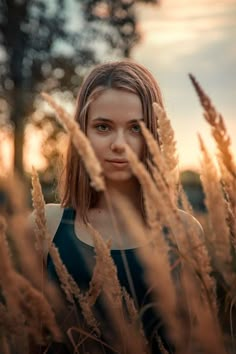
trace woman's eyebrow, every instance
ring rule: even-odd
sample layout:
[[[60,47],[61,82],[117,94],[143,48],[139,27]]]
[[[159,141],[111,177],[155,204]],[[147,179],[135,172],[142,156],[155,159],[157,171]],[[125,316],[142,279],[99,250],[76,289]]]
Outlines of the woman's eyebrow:
[[[95,121],[102,121],[107,122],[114,123],[114,121],[104,117],[97,117],[91,120],[94,122]],[[144,118],[140,118],[136,119],[132,119],[127,122],[128,123],[137,123],[139,121],[144,121]]]

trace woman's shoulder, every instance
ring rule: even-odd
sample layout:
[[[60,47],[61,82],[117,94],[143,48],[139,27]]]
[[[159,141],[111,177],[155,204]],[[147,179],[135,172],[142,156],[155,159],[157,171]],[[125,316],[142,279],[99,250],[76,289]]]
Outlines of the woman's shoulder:
[[[188,228],[193,228],[198,235],[202,238],[204,234],[202,226],[198,220],[192,215],[184,211],[185,210],[178,209],[178,213],[184,225]]]
[[[61,220],[63,214],[64,208],[59,204],[50,203],[45,205],[45,214],[48,231],[51,237],[53,238],[56,232]]]
[[[48,231],[50,240],[53,240],[55,234],[60,223],[63,214],[64,208],[59,204],[50,203],[45,205],[45,216],[46,220],[47,230]],[[29,216],[29,221],[28,219],[29,227],[33,229],[35,228],[35,209]]]

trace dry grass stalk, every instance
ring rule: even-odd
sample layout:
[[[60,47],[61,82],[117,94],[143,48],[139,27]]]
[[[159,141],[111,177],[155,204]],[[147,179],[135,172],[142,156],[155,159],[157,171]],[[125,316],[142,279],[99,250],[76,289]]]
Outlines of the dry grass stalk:
[[[219,165],[225,185],[225,187],[229,196],[229,200],[234,217],[236,219],[236,164],[232,152],[231,140],[227,131],[224,120],[221,114],[217,112],[211,101],[193,75],[190,74],[190,78],[197,93],[199,97],[201,103],[204,109],[204,116],[206,120],[210,125],[212,130],[212,134],[215,140],[218,150],[217,157]]]
[[[4,219],[1,216],[0,223],[0,250],[1,268],[0,283],[3,295],[6,302],[6,305],[10,315],[17,316],[23,329],[26,323],[27,335],[32,334],[36,342],[42,341],[43,339],[41,331],[41,325],[49,331],[56,340],[61,340],[61,335],[55,321],[55,317],[47,301],[40,292],[33,288],[29,282],[14,270],[8,250],[5,234],[5,228],[6,228]]]
[[[143,122],[139,122],[140,126],[148,148],[152,158],[152,161],[154,165],[158,170],[163,179],[164,183],[168,184],[167,183],[166,179],[168,172],[168,171],[165,160],[164,159],[159,146],[156,141],[149,129],[147,129],[147,128]]]
[[[35,249],[35,235],[32,229],[29,225],[29,212],[22,198],[15,202],[11,199],[14,197],[14,179],[8,186],[8,193],[10,189],[10,205],[13,206],[13,213],[7,216],[8,222],[8,239],[14,255],[14,263],[16,266],[18,271],[38,290],[43,291],[50,304],[53,303],[53,308],[58,310],[62,308],[63,306],[58,290],[53,284],[48,282],[47,278],[42,278],[43,269],[44,265],[43,264],[42,253]],[[20,187],[18,182],[16,179],[15,186]],[[17,208],[16,203],[21,204],[21,211],[20,208],[20,204]],[[15,195],[19,199],[19,193]]]
[[[202,300],[206,303],[204,304],[211,309],[213,315],[217,318],[218,309],[216,295],[216,285],[215,280],[212,275],[213,270],[211,265],[211,261],[205,242],[203,232],[201,235],[199,231],[193,224],[189,223],[188,226],[188,232],[190,236],[189,240],[190,246],[190,250],[188,259],[188,263],[191,258],[191,265],[192,265],[196,275],[199,277],[200,283]]]
[[[126,307],[128,314],[129,320],[131,324],[131,327],[136,328],[137,328],[137,334],[139,334],[143,340],[143,342],[144,346],[148,346],[148,343],[145,337],[145,332],[144,334],[143,326],[140,320],[138,311],[132,298],[128,293],[125,288],[122,288],[123,297]]]
[[[182,209],[191,215],[193,215],[194,214],[192,206],[188,199],[188,198],[185,192],[181,183],[179,184],[178,193],[182,207]]]
[[[183,335],[181,322],[177,316],[177,301],[175,288],[171,274],[170,266],[165,245],[162,248],[154,247],[153,251],[148,252],[146,249],[139,252],[141,259],[145,267],[146,279],[147,283],[151,286],[156,301],[155,306],[157,313],[161,315],[161,317],[167,328],[167,335],[176,347],[176,353],[181,353],[184,347]],[[157,243],[161,244],[162,235],[159,235]]]
[[[10,346],[7,339],[4,335],[1,334],[0,337],[0,352],[3,354],[11,354]]]
[[[227,222],[230,232],[232,245],[236,252],[236,179],[233,179],[224,165],[219,160],[219,166],[221,173],[221,182],[225,198],[224,197],[226,211],[227,213]]]
[[[98,231],[93,228],[89,223],[88,225],[89,230],[93,240],[94,244],[96,248],[96,251],[99,257],[103,258],[103,271],[104,275],[103,282],[103,289],[108,293],[112,300],[112,302],[117,308],[122,309],[122,292],[118,278],[117,273],[117,269],[111,256],[110,251],[106,243],[101,236]],[[92,287],[91,287],[87,295],[90,296],[92,293]],[[95,280],[93,277],[93,283]],[[92,286],[92,283],[90,285]]]
[[[140,162],[135,154],[127,144],[126,146],[126,154],[130,164],[132,171],[139,181],[142,187],[144,198],[144,202],[146,210],[147,217],[148,223],[151,228],[155,227],[156,223],[157,209],[158,206],[157,201],[159,198],[159,193],[153,180],[146,169],[145,169],[144,165]]]
[[[41,255],[45,254],[49,247],[50,238],[49,237],[46,226],[45,208],[45,204],[43,199],[42,196],[42,190],[41,185],[39,181],[38,175],[35,169],[36,168],[32,168],[32,197],[33,207],[35,211],[35,221],[34,225],[35,225],[36,248],[41,254]]]
[[[177,206],[175,198],[174,193],[170,193],[170,190],[168,186],[164,181],[158,169],[153,166],[148,160],[147,163],[150,170],[154,180],[157,193],[159,193],[158,204],[156,199],[156,204],[155,204],[151,207],[150,205],[149,210],[150,212],[146,214],[148,214],[150,220],[152,217],[152,228],[157,229],[157,228],[162,226],[161,224],[165,225],[167,222],[166,218],[163,212],[164,211],[160,212],[161,207],[157,205],[160,204],[165,208],[166,212],[170,209],[175,213],[177,209]],[[147,207],[149,203],[151,206],[151,202],[148,197],[145,200]],[[155,210],[155,213],[153,213],[153,210]],[[153,207],[154,205],[155,209]]]
[[[34,234],[36,238],[39,245],[38,249],[40,252],[44,252],[49,251],[51,257],[54,263],[55,268],[60,281],[61,286],[66,295],[67,300],[71,303],[74,304],[73,296],[70,291],[70,287],[68,277],[69,279],[69,275],[61,259],[58,251],[54,245],[48,241],[51,239],[49,237],[46,223],[45,210],[45,204],[40,183],[37,172],[33,168],[32,183],[32,199],[34,208],[35,224],[36,226]],[[46,251],[45,248],[45,241],[46,243]],[[42,246],[44,242],[44,247]]]
[[[20,304],[24,311],[28,316],[27,320],[31,320],[31,324],[28,329],[30,333],[36,329],[35,333],[39,335],[38,331],[41,331],[42,327],[49,330],[52,334],[53,339],[57,341],[62,341],[62,335],[57,325],[55,320],[55,316],[45,298],[42,293],[30,286],[27,280],[18,274],[16,274],[14,281],[18,284],[19,290],[19,298]],[[14,295],[18,295],[16,291]]]
[[[94,294],[98,295],[98,292],[93,293],[92,289],[94,290],[93,286],[96,281],[94,277],[88,294],[82,295],[77,285],[72,278],[68,273],[65,266],[62,263],[58,251],[54,245],[52,244],[49,249],[49,252],[52,258],[63,289],[65,292],[70,302],[73,302],[73,298],[72,295],[79,301],[82,311],[84,317],[86,321],[93,330],[99,335],[100,333],[97,322],[94,317],[92,311],[91,306],[95,299]],[[102,241],[101,235],[99,238],[98,233],[94,237],[95,243],[98,249],[100,245],[99,251],[102,251],[103,263],[106,271],[104,275],[106,278],[106,286],[104,286],[107,296],[112,298],[111,302],[120,308],[121,310],[122,296],[118,279],[116,273],[117,271],[115,266],[112,262],[107,244]],[[43,198],[41,194],[37,196],[38,202],[34,205],[42,208],[44,203]],[[45,221],[45,218],[42,218],[40,222],[41,222],[41,228]],[[38,179],[35,177],[33,183],[39,183]],[[88,301],[90,295],[92,295],[93,299]],[[46,224],[42,227],[46,230]],[[38,187],[37,191],[41,191]],[[41,212],[38,217],[43,214]],[[37,209],[35,212],[37,216]]]
[[[192,268],[199,274],[201,282],[202,296],[205,298],[207,306],[213,300],[213,309],[216,310],[215,285],[213,280],[210,276],[211,269],[209,257],[206,248],[203,244],[203,240],[200,241],[199,232],[189,225],[184,226],[183,222],[177,212],[176,208],[171,202],[167,202],[167,197],[163,200],[161,192],[158,194],[157,190],[153,187],[151,182],[143,168],[142,164],[137,160],[131,150],[128,147],[128,152],[127,156],[130,162],[133,172],[139,180],[143,188],[145,189],[147,185],[152,186],[148,190],[147,197],[153,201],[153,205],[159,206],[161,212],[169,216],[167,222],[170,227],[172,233],[176,235],[177,243],[179,249],[183,255],[186,264],[191,268]],[[197,262],[192,258],[192,254],[196,258]],[[164,196],[168,196],[167,192]],[[152,278],[152,283],[155,281]],[[157,263],[155,268],[157,270]],[[196,263],[200,261],[200,264]],[[165,278],[166,280],[166,273]]]
[[[192,262],[194,259],[194,268],[196,272],[200,277],[202,290],[202,295],[204,299],[212,308],[213,314],[214,312],[217,317],[217,313],[216,286],[214,278],[211,275],[213,270],[212,269],[210,257],[206,246],[203,231],[200,235],[200,226],[197,230],[190,222],[188,227],[190,238],[189,237],[190,248],[190,252],[193,257]],[[179,194],[183,209],[184,210],[191,215],[193,215],[193,210],[191,205],[189,202],[181,184],[180,183],[179,190]]]
[[[91,181],[91,185],[98,191],[103,191],[105,188],[105,184],[104,180],[102,176],[102,169],[99,162],[96,157],[93,149],[90,142],[85,135],[81,130],[78,123],[73,120],[66,112],[66,111],[55,102],[51,96],[45,93],[41,93],[42,96],[47,102],[56,112],[60,121],[63,125],[70,135],[71,139],[85,166],[87,172],[90,177]]]
[[[160,186],[161,177],[157,175],[155,178],[159,184],[158,189],[156,186],[148,172],[128,145],[126,145],[126,154],[130,164],[132,171],[139,181],[142,187],[144,196],[145,206],[148,205],[147,214],[149,211],[150,215],[147,215],[148,219],[152,221],[152,223],[148,225],[152,228],[155,228],[158,223],[153,219],[158,215],[163,224],[164,225],[170,227],[170,238],[172,234],[174,237],[173,241],[176,243],[179,249],[184,252],[188,247],[186,246],[188,237],[187,231],[178,213],[177,207],[174,202],[170,196],[168,187],[163,184],[163,182]],[[158,169],[152,172],[158,174]],[[176,234],[179,237],[175,237]]]
[[[0,332],[19,334],[20,333],[16,331],[22,330],[17,326],[16,325],[16,318],[11,317],[8,312],[6,305],[0,303]]]
[[[177,344],[178,351],[185,343],[180,341],[183,339],[182,326],[177,317],[177,304],[175,287],[171,275],[171,269],[169,260],[168,249],[169,249],[164,236],[158,229],[151,230],[147,233],[143,228],[132,205],[120,196],[117,200],[117,207],[121,214],[123,222],[127,226],[137,243],[143,246],[138,248],[137,250],[139,258],[145,269],[145,278],[148,286],[150,286],[154,295],[155,308],[165,324],[166,324],[169,337],[173,340],[173,344]],[[141,308],[139,315],[141,316],[145,312],[145,308]],[[134,224],[130,225],[129,220],[135,220]]]
[[[156,333],[156,339],[158,343],[158,344],[161,354],[169,354],[165,348],[160,337],[160,335],[159,337]]]
[[[128,293],[127,291],[123,286],[122,291],[122,295],[125,302],[128,314],[129,319],[133,325],[135,325],[139,324],[139,315],[133,300],[129,294]],[[141,326],[140,330],[142,330],[142,335],[144,336],[143,330]]]
[[[153,164],[148,160],[146,162],[151,172],[153,177],[156,184],[156,188],[162,190],[167,190],[169,195],[168,199],[169,201],[169,196],[175,204],[176,200],[176,186],[170,183],[168,179],[170,174],[165,161],[162,155],[159,147],[156,141],[151,133],[141,121],[140,123],[141,129],[150,153],[152,158]],[[149,200],[145,199],[147,206]]]
[[[173,220],[173,214],[178,219],[176,206],[170,196],[168,187],[164,184],[160,175],[157,169],[153,169],[152,172],[158,185],[158,189],[148,172],[128,145],[126,145],[126,154],[130,164],[132,171],[139,181],[142,187],[143,192],[146,211],[148,224],[151,229],[156,230],[159,224],[160,219],[164,225],[172,226],[173,231],[176,224]],[[180,235],[186,234],[182,227]],[[175,239],[176,243],[180,246],[180,244],[178,244],[178,240]],[[157,219],[157,215],[159,216],[159,220]],[[151,170],[153,168],[150,166]],[[181,227],[182,226],[177,223]]]
[[[197,93],[200,100],[201,104],[204,109],[204,116],[207,121],[212,127],[212,133],[217,145],[220,155],[221,160],[229,172],[236,178],[236,167],[231,150],[231,141],[225,126],[224,120],[221,114],[217,112],[211,101],[193,75],[190,74],[189,76],[194,87]]]
[[[187,309],[190,320],[190,334],[200,349],[209,354],[225,354],[222,335],[217,318],[217,308],[214,290],[215,283],[210,276],[212,270],[204,242],[192,225],[187,225],[187,231],[174,203],[164,177],[169,181],[168,174],[160,163],[161,159],[160,151],[154,146],[153,137],[149,140],[148,132],[142,127],[154,164],[148,164],[152,173],[152,178],[128,147],[127,154],[132,169],[142,185],[150,229],[150,233],[144,235],[138,218],[134,217],[126,204],[120,209],[126,212],[125,219],[137,239],[150,241],[151,247],[140,248],[140,257],[146,269],[147,280],[153,288],[157,301],[157,311],[166,323],[170,332],[170,337],[177,345],[177,352],[187,353],[183,332],[182,321],[177,315],[178,300],[176,296],[168,256],[169,248],[161,232],[163,225],[167,225],[180,250],[182,274],[183,307]],[[146,350],[143,334],[140,339],[135,325],[140,314],[135,307],[133,300],[120,286],[115,265],[111,257],[109,247],[103,240],[100,234],[94,229],[92,233],[96,254],[96,263],[89,290],[86,294],[82,294],[76,283],[67,271],[61,260],[59,253],[54,245],[48,245],[57,273],[62,282],[70,302],[74,304],[74,299],[78,300],[81,306],[83,315],[95,330],[97,325],[94,318],[92,308],[101,291],[105,292],[110,309],[110,314],[117,329],[117,341],[121,341],[119,352],[139,353]],[[224,197],[213,165],[202,141],[200,140],[203,157],[203,166],[202,179],[205,183],[205,192],[214,233],[212,240],[216,243],[212,244],[215,264],[223,273],[229,284],[232,279],[229,267],[230,255],[230,232],[235,235],[235,183],[235,166],[230,156],[230,142],[221,116],[216,111],[195,81],[203,105],[206,110],[206,117],[212,125],[220,153],[218,159],[224,184],[226,200]],[[17,273],[12,265],[4,234],[5,230],[4,221],[0,218],[0,232],[3,236],[0,240],[0,284],[7,301],[5,308],[0,302],[0,329],[4,318],[7,324],[4,328],[8,333],[19,334],[11,332],[11,324],[16,312],[18,321],[15,330],[23,328],[38,341],[43,341],[42,326],[38,323],[44,323],[44,328],[51,328],[54,324],[53,315],[45,303],[45,299],[21,276]],[[43,199],[36,173],[34,173],[34,197],[38,237],[47,244],[48,241]],[[169,141],[174,158],[175,142],[170,130],[163,140]],[[131,325],[127,323],[123,315],[122,300],[125,300]],[[69,130],[73,136],[76,124],[68,117]],[[20,214],[20,203],[16,202],[14,212]],[[183,204],[187,211],[189,206],[183,195]],[[80,342],[74,342],[77,352],[80,348]],[[6,352],[8,344],[0,341]],[[56,105],[61,115],[66,113]],[[25,317],[30,326],[26,327],[24,323]],[[22,335],[22,346],[27,337]],[[129,224],[128,220],[136,220],[133,224]],[[59,334],[56,326],[54,336]],[[163,127],[169,128],[165,120]],[[174,160],[168,164],[174,166]],[[82,334],[83,328],[77,328]],[[211,301],[214,306],[208,306]],[[86,338],[91,334],[85,333]],[[94,184],[99,183],[98,178]]]
[[[104,354],[104,349],[110,349],[111,352],[119,354],[119,352],[115,348],[99,338],[94,336],[92,333],[89,333],[80,328],[76,327],[70,327],[67,332],[67,334],[73,346],[73,349],[75,354],[79,353],[78,349],[81,347],[86,340],[91,339],[94,345],[91,349],[89,348],[90,352],[86,351],[86,353],[89,353]],[[80,341],[77,340],[78,334],[81,339]],[[102,345],[100,346],[102,347],[97,347],[96,344]],[[83,352],[83,349],[80,351]]]
[[[68,273],[67,269],[63,263],[59,254],[58,250],[53,243],[48,243],[48,247],[49,253],[52,259],[57,275],[59,279],[61,288],[64,292],[69,303],[75,306],[74,298],[78,301],[81,307],[83,315],[88,325],[94,329],[96,333],[100,333],[98,326],[91,309],[86,302],[77,284],[74,280],[72,276]],[[46,222],[45,211],[45,204],[39,180],[36,172],[34,172],[34,176],[32,180],[32,185],[33,189],[32,191],[33,203],[35,210],[35,223],[41,227],[36,229],[36,234],[40,229],[40,234],[36,235],[38,239],[45,240],[49,240]]]
[[[136,294],[135,291],[133,281],[131,276],[128,262],[125,251],[123,249],[122,239],[121,234],[122,234],[120,228],[119,224],[116,219],[114,213],[114,204],[110,197],[110,196],[107,190],[106,189],[104,194],[107,206],[111,217],[111,221],[113,225],[114,231],[117,241],[120,246],[121,252],[121,256],[122,260],[125,270],[128,282],[131,292],[131,294],[136,304],[137,304]]]
[[[232,209],[235,219],[236,219],[236,178],[233,177],[228,171],[223,164],[219,158],[218,161],[218,162],[221,173],[221,178],[224,185],[225,192],[227,193],[227,197]]]
[[[207,302],[203,301],[198,290],[198,286],[199,282],[195,274],[188,266],[183,266],[181,272],[181,281],[184,287],[187,291],[188,302],[190,310],[192,320],[191,321],[191,327],[192,345],[193,353],[197,352],[201,353],[214,354],[227,354],[224,346],[223,336],[218,322],[215,315],[212,311],[210,307]]]
[[[234,249],[234,250],[236,254],[236,219],[232,209],[232,207],[228,200],[226,198],[225,201],[225,206],[227,214],[226,222],[227,222],[228,227],[230,231],[231,241],[231,243]],[[226,190],[225,193],[226,195]]]
[[[92,278],[89,284],[89,289],[87,294],[85,295],[86,299],[90,306],[93,306],[95,303],[102,290],[103,284],[105,280],[104,275],[103,266],[104,268],[104,261],[103,254],[99,245],[97,245],[93,248],[95,248],[96,256],[96,261],[92,276]]]
[[[103,270],[110,266],[107,263],[107,259],[111,264],[112,268],[114,268],[113,261],[109,255],[109,246],[103,239],[99,233],[89,224],[88,224],[93,241],[94,245],[94,249],[96,254],[96,261],[91,280],[89,285],[89,289],[85,296],[85,300],[90,304],[88,305],[93,306],[101,292],[105,281],[107,281],[106,274]],[[116,273],[115,278],[116,280]]]
[[[173,129],[165,111],[162,108],[157,102],[153,102],[153,109],[155,113],[158,120],[158,132],[160,140],[160,145],[163,155],[165,162],[169,172],[168,177],[168,182],[172,190],[176,193],[176,185],[179,179],[178,164],[178,155],[176,147],[176,143]]]
[[[126,302],[128,313],[134,317],[135,308],[131,298],[124,297],[123,289],[121,288],[117,273],[117,269],[111,256],[109,247],[103,239],[99,232],[93,228],[90,224],[87,224],[95,246],[97,257],[103,259],[103,265],[102,269],[103,275],[103,279],[100,278],[99,282],[97,285],[94,273],[90,284],[90,288],[85,297],[86,302],[90,303],[91,301],[90,296],[94,295],[93,291],[96,296],[99,289],[94,289],[93,286],[95,284],[100,287],[102,286],[106,304],[106,309],[108,307],[112,322],[115,326],[117,335],[120,339],[120,344],[124,345],[127,348],[128,352],[141,353],[142,349],[146,347],[146,342],[144,334],[139,326],[137,331],[137,322],[133,321],[129,324],[123,307],[123,297]],[[92,302],[95,300],[92,296]]]
[[[148,344],[141,326],[140,321],[138,324],[132,321],[129,321],[123,311],[121,312],[116,308],[114,307],[112,303],[109,298],[107,305],[108,310],[109,308],[109,315],[113,318],[109,318],[113,324],[113,328],[114,344],[118,351],[118,353],[130,353],[145,354],[149,354]],[[128,305],[130,306],[130,302]]]
[[[220,269],[218,270],[222,271],[226,281],[231,283],[230,269],[229,267],[231,262],[230,243],[230,235],[228,226],[226,220],[227,216],[225,208],[224,198],[215,167],[207,151],[202,139],[199,134],[200,147],[202,154],[202,161],[201,178],[205,195],[205,202],[208,210],[212,231],[211,240],[212,250],[214,251],[215,255],[214,259],[217,260],[218,265]]]

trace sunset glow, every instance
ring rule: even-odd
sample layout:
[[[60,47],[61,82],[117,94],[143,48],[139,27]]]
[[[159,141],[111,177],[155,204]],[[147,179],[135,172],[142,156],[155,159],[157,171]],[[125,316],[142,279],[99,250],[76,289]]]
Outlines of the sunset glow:
[[[175,131],[180,160],[180,167],[198,169],[200,153],[198,144],[197,133],[201,134],[212,154],[216,152],[210,133],[210,128],[204,120],[200,104],[188,77],[188,72],[195,75],[219,112],[223,114],[227,128],[233,141],[232,148],[234,153],[236,149],[236,143],[235,139],[236,133],[235,101],[236,93],[236,48],[235,44],[236,32],[236,0],[219,1],[215,0],[200,0],[196,3],[186,0],[162,0],[159,7],[139,5],[137,12],[140,22],[140,27],[143,37],[142,42],[133,50],[133,57],[148,68],[154,74],[162,90],[167,111]]]
[[[0,167],[1,165],[0,172],[0,176],[4,175],[12,168],[13,160],[13,151],[12,136],[6,132],[0,131]]]
[[[27,139],[25,140],[24,153],[24,165],[27,172],[31,172],[32,170],[32,166],[33,166],[37,169],[44,169],[46,166],[47,162],[40,152],[43,142],[43,133],[29,125],[27,128],[26,133]]]
[[[211,134],[209,125],[205,122],[197,96],[188,77],[188,73],[195,75],[205,91],[209,96],[217,109],[223,116],[230,136],[232,140],[232,151],[236,156],[236,117],[235,113],[236,107],[236,48],[235,44],[236,32],[236,0],[201,0],[194,2],[187,0],[161,0],[159,6],[137,3],[138,24],[142,37],[141,43],[132,50],[132,57],[145,66],[151,71],[161,87],[167,112],[175,132],[180,160],[180,169],[199,169],[200,153],[197,134],[200,133],[211,153],[215,155],[215,147]],[[43,142],[43,134],[28,125],[26,142],[24,150],[24,162],[27,172],[31,171],[32,164],[38,169],[45,168],[46,160],[40,155],[40,149]],[[12,163],[12,145],[10,136],[2,140],[0,131],[0,160],[3,164],[3,169],[9,169]],[[68,111],[72,111],[71,104]]]
[[[43,134],[38,130],[34,129],[29,133],[24,145],[24,156],[23,160],[26,172],[30,173],[32,170],[32,165],[38,170],[42,169],[46,167],[46,161],[41,154],[40,151],[42,144],[43,138]],[[7,137],[4,133],[0,133],[0,164],[1,168],[0,172],[0,176],[3,175],[12,170],[13,164],[13,135],[7,135]]]

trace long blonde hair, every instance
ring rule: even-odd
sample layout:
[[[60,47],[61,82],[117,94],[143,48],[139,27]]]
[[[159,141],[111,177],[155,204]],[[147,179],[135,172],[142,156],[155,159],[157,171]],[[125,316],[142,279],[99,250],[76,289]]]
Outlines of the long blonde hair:
[[[89,105],[93,102],[100,93],[109,88],[123,90],[137,94],[141,101],[142,105],[144,122],[155,138],[158,142],[157,124],[157,120],[152,108],[152,102],[158,102],[164,108],[160,89],[156,81],[150,72],[143,66],[130,60],[124,60],[120,61],[107,63],[96,66],[84,80],[80,88],[77,100],[75,119],[80,125],[81,129],[86,133],[87,126],[88,110]],[[82,162],[72,143],[70,141],[66,159],[65,173],[61,195],[61,205],[64,207],[71,207],[77,210],[83,221],[87,222],[87,214],[88,210],[96,205],[99,194],[90,185],[89,178],[85,170]],[[150,158],[149,154],[145,150],[145,161]],[[144,211],[143,199],[141,195],[141,210]]]

